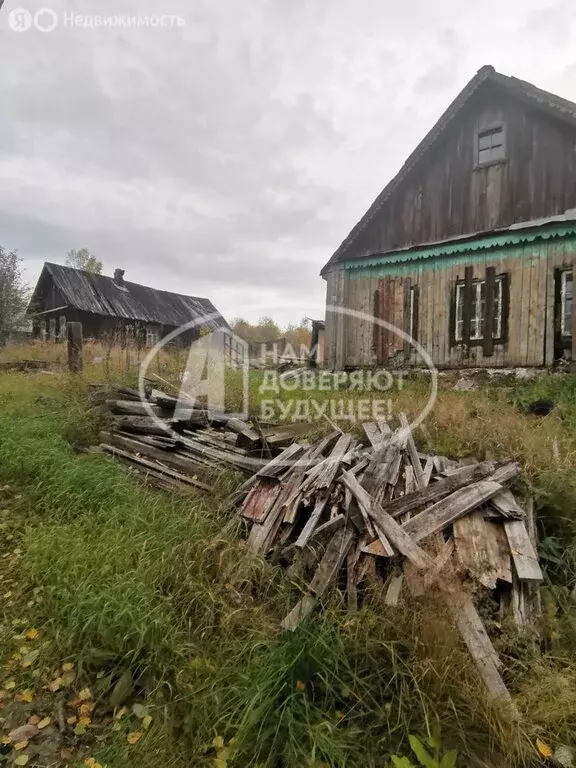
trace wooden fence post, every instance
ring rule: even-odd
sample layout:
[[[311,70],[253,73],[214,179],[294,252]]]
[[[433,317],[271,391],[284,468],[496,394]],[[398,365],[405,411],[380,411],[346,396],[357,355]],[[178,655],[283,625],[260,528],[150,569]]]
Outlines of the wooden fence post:
[[[78,373],[82,371],[83,365],[83,347],[82,324],[79,322],[67,322],[67,329],[68,351],[68,367],[71,372]]]

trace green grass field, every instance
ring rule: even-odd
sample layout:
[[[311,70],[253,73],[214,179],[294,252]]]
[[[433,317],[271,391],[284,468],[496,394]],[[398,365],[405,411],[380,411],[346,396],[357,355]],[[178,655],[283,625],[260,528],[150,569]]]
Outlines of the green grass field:
[[[537,494],[542,518],[542,557],[548,580],[543,589],[545,612],[539,651],[504,628],[491,628],[505,666],[504,675],[523,717],[512,723],[486,702],[475,672],[437,606],[426,602],[394,609],[384,607],[380,582],[371,583],[362,610],[349,615],[336,592],[322,610],[292,636],[279,634],[279,622],[301,592],[298,578],[246,553],[228,498],[239,478],[223,477],[217,497],[189,494],[169,496],[147,489],[122,466],[104,455],[79,453],[75,448],[95,442],[100,425],[84,384],[63,374],[0,374],[0,700],[4,729],[33,717],[51,718],[52,739],[35,739],[18,751],[13,743],[0,746],[0,759],[13,766],[19,755],[27,755],[31,766],[86,765],[116,767],[310,768],[351,766],[386,768],[395,754],[419,764],[409,745],[409,736],[440,741],[439,754],[456,749],[460,766],[543,766],[535,745],[537,738],[552,746],[575,743],[576,724],[576,621],[569,595],[576,581],[575,505],[576,501],[576,411],[572,376],[462,394],[445,387],[427,424],[432,449],[450,454],[520,458],[524,467],[523,480]],[[529,419],[518,409],[535,397],[554,397],[564,418]],[[400,392],[397,404],[411,414],[427,395],[419,381]],[[51,743],[40,755],[35,743]],[[560,456],[556,458],[551,446],[556,438]]]

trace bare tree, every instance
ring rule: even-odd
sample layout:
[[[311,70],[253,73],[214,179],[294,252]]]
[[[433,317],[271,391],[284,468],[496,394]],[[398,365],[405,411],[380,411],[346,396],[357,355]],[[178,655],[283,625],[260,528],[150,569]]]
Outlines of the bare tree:
[[[68,250],[66,264],[76,269],[79,269],[91,272],[95,274],[101,274],[103,266],[102,262],[89,252],[90,251],[86,248]]]
[[[8,251],[0,245],[0,344],[5,343],[10,333],[21,324],[26,311],[28,299],[28,287],[23,283],[22,270],[22,260],[15,251]]]

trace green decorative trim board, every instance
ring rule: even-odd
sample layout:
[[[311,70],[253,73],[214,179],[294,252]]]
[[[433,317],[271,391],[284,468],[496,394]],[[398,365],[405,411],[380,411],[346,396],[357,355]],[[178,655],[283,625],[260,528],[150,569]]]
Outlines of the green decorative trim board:
[[[526,256],[527,246],[537,241],[541,243],[538,254],[529,249],[532,254],[540,256],[548,251],[548,239],[563,240],[562,246],[571,246],[572,251],[576,251],[576,225],[563,225],[544,229],[511,231],[499,235],[463,241],[453,241],[437,245],[387,253],[345,262],[342,265],[350,277],[409,274],[415,270],[445,268],[466,264],[483,263],[502,259]]]

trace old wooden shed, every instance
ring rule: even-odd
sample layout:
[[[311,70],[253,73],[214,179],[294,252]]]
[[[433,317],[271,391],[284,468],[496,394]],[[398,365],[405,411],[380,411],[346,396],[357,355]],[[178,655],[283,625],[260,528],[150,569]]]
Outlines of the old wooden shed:
[[[211,331],[230,327],[209,299],[178,294],[126,281],[123,270],[116,269],[114,278],[48,262],[44,266],[30,302],[28,313],[33,319],[35,337],[57,341],[66,339],[66,323],[72,321],[82,322],[84,338],[105,339],[122,343],[133,342],[141,346],[151,346],[176,329],[190,324],[189,328],[177,338],[180,343],[188,343],[206,330]]]
[[[422,365],[422,357],[395,328],[413,338],[427,351],[436,366],[444,368],[478,367],[543,366],[573,355],[572,271],[576,250],[576,104],[485,66],[477,73],[433,127],[322,269],[327,287],[325,356],[327,368],[346,368],[390,363]],[[374,317],[387,322],[386,328],[374,323]]]

